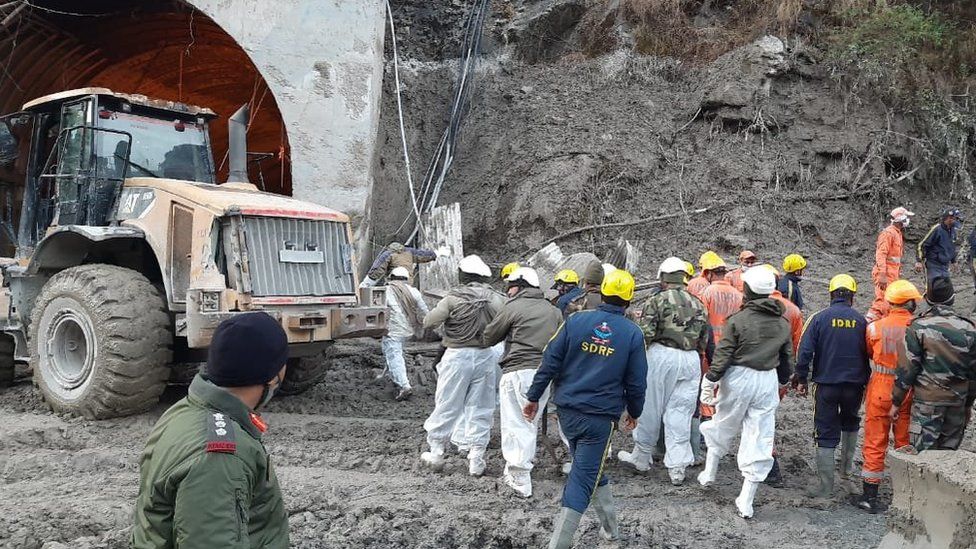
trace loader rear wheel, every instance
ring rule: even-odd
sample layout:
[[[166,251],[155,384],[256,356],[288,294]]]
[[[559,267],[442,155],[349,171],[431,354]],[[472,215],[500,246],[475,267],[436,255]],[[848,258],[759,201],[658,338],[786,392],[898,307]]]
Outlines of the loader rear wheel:
[[[278,389],[276,393],[285,396],[297,395],[310,389],[323,379],[334,356],[334,347],[330,345],[320,353],[306,357],[293,357],[288,360],[284,381]]]
[[[156,404],[170,374],[168,366],[171,358],[172,332],[165,302],[159,291],[139,272],[111,265],[91,264],[66,269],[53,276],[43,288],[35,303],[31,325],[31,362],[35,382],[47,403],[56,412],[98,419],[129,415],[148,410]]]
[[[14,340],[11,336],[0,335],[0,388],[7,387],[13,383],[15,376],[15,362],[14,358],[15,346]]]

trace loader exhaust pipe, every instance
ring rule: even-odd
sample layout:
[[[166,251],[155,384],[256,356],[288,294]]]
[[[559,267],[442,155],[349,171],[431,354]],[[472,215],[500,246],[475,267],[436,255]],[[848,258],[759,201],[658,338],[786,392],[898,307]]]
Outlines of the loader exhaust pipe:
[[[247,168],[247,139],[246,134],[249,117],[249,107],[246,103],[238,109],[228,120],[229,158],[229,172],[227,183],[249,183]]]

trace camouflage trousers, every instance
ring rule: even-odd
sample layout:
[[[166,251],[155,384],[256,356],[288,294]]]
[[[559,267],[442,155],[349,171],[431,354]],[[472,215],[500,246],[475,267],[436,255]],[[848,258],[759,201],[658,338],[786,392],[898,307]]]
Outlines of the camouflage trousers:
[[[911,413],[910,436],[911,444],[919,451],[932,449],[937,450],[957,450],[961,443],[969,420],[969,411],[966,405],[933,405],[916,401],[913,404]]]

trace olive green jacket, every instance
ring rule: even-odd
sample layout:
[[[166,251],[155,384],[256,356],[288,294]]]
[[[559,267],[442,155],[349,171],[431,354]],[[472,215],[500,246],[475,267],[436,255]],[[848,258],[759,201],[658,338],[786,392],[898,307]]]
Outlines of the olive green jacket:
[[[543,292],[536,288],[525,288],[508,300],[485,330],[485,343],[490,346],[506,340],[505,353],[500,361],[500,365],[505,373],[526,369],[535,369],[540,366],[544,349],[562,323],[562,313],[546,299]]]
[[[236,397],[198,375],[191,382],[188,396],[178,402],[163,414],[150,435],[140,463],[140,490],[136,506],[131,542],[132,549],[245,548],[286,549],[289,545],[287,516],[276,476],[261,440],[261,432],[252,421],[249,408]]]

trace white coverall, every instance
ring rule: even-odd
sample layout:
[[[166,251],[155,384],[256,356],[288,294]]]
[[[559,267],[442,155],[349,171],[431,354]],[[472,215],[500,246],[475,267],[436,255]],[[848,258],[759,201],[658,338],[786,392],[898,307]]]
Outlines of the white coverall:
[[[461,418],[456,424],[451,436],[451,441],[459,450],[468,451],[472,445],[471,439],[475,436],[475,432],[469,432],[473,428],[476,433],[478,427],[472,423],[471,419],[472,415],[477,412],[477,407],[473,406],[466,406]],[[501,342],[490,348],[497,354],[495,373],[495,377],[492,383],[493,388],[497,388],[502,374],[501,368],[497,363],[504,356],[505,342]],[[496,390],[496,407],[498,404],[498,395]]]
[[[773,452],[775,425],[775,414],[780,401],[778,393],[778,379],[776,370],[761,371],[741,366],[731,366],[720,381],[715,413],[710,421],[701,423],[701,433],[705,440],[709,453],[715,451],[717,460],[727,454],[732,443],[741,430],[737,460],[740,471],[745,480],[755,483],[764,482],[773,465]]]
[[[388,333],[381,339],[381,346],[386,362],[386,372],[395,384],[402,389],[410,389],[403,352],[403,345],[406,340],[414,335],[414,328],[393,292],[388,290],[386,294],[386,304],[389,310],[388,323]],[[421,321],[429,311],[419,291],[411,286],[406,286],[414,299]]]
[[[690,441],[691,423],[696,404],[701,376],[700,356],[696,350],[681,350],[654,343],[647,349],[648,374],[644,410],[633,433],[636,451],[651,455],[658,440],[663,418],[666,450],[664,465],[670,469],[687,467],[695,461]]]
[[[498,354],[493,348],[447,348],[439,365],[434,409],[424,424],[432,454],[442,456],[453,432],[460,422],[466,422],[463,431],[472,452],[483,455],[489,441],[497,395],[496,374],[498,367]]]
[[[536,413],[535,421],[529,422],[523,418],[522,409],[528,402],[526,395],[536,373],[536,369],[525,369],[503,374],[499,385],[501,444],[503,456],[506,462],[505,473],[511,475],[517,484],[526,487],[527,495],[531,495],[531,472],[536,452],[538,429],[545,413]],[[548,400],[550,391],[548,387],[538,402],[539,410],[544,411]]]

